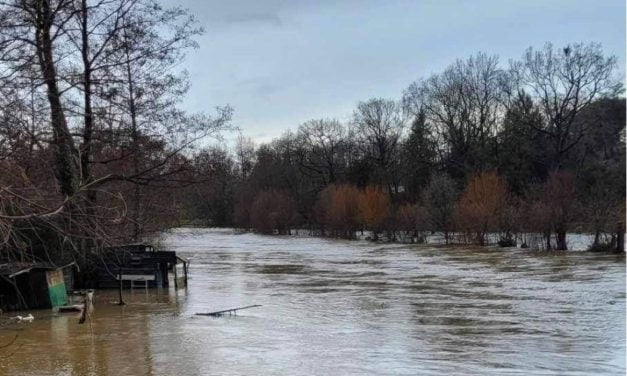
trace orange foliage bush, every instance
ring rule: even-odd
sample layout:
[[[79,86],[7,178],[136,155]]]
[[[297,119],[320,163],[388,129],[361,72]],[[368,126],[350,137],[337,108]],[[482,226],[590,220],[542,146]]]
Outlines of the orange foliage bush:
[[[359,203],[359,216],[362,222],[368,230],[372,231],[375,240],[378,239],[378,233],[384,229],[386,221],[389,220],[391,212],[391,205],[389,197],[381,188],[374,186],[367,186],[360,196]]]
[[[460,228],[465,230],[469,233],[474,234],[475,240],[481,245],[485,245],[486,241],[486,234],[490,231],[496,231],[500,219],[500,215],[505,212],[509,198],[509,191],[505,180],[499,176],[494,172],[486,172],[470,178],[466,189],[457,204],[456,211],[456,220]]]
[[[329,185],[319,194],[317,202],[314,209],[316,218],[321,227],[323,233],[328,233],[332,235],[347,238],[353,238],[355,232],[359,226],[358,207],[360,195],[359,189],[354,186],[345,184],[341,185]]]

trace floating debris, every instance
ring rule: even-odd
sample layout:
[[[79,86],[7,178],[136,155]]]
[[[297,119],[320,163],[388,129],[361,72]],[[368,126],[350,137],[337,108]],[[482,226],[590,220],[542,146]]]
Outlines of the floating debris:
[[[261,305],[251,305],[249,306],[241,307],[218,311],[206,313],[196,313],[196,315],[204,316],[208,316],[219,317],[227,314],[232,315],[236,315],[237,310],[240,310],[257,307],[261,307]]]
[[[19,322],[29,322],[29,323],[33,321],[34,320],[34,316],[31,315],[33,314],[29,314],[29,315],[24,317],[20,315],[14,317],[14,319],[18,321]]]

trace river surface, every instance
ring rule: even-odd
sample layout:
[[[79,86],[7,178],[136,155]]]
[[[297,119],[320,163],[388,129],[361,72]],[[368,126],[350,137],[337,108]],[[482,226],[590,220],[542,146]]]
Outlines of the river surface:
[[[56,314],[49,311],[33,311],[34,322],[0,328],[0,347],[18,335],[12,346],[0,349],[0,375],[433,375],[504,374],[537,375],[625,375],[625,260],[623,256],[593,254],[585,252],[541,253],[511,249],[404,245],[298,237],[276,237],[234,233],[228,230],[178,230],[166,236],[164,245],[192,260],[188,289],[125,292],[126,307],[113,305],[117,298],[113,292],[98,291],[91,325],[78,325],[76,314]],[[253,304],[263,305],[232,316],[212,318],[193,314]]]

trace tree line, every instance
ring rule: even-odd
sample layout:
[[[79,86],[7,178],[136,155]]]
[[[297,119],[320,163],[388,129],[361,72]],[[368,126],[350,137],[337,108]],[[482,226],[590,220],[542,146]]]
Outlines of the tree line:
[[[567,249],[567,232],[594,233],[594,249],[618,247],[618,236],[624,232],[625,201],[625,99],[614,56],[605,56],[600,45],[577,43],[561,48],[548,44],[538,49],[528,48],[521,58],[502,65],[497,57],[482,53],[455,62],[441,72],[411,83],[398,99],[373,98],[358,103],[349,122],[327,118],[310,120],[269,143],[257,145],[241,133],[232,151],[219,146],[198,155],[199,174],[209,178],[206,184],[195,185],[181,195],[183,218],[199,220],[208,225],[229,226],[266,233],[288,234],[291,229],[305,228],[319,235],[350,238],[367,229],[373,239],[408,239],[417,241],[434,232],[442,233],[445,242],[519,244],[559,250]]]
[[[164,7],[156,0],[11,0],[0,3],[0,262],[45,260],[78,262],[86,273],[101,257],[101,251],[112,245],[143,240],[168,228],[189,222],[282,234],[305,228],[318,235],[353,238],[365,230],[378,240],[410,239],[417,242],[432,232],[442,233],[446,242],[525,242],[521,233],[542,234],[544,247],[564,249],[566,231],[594,232],[596,245],[610,247],[616,242],[616,223],[624,216],[625,108],[622,85],[616,75],[616,57],[606,56],[598,44],[574,44],[560,50],[549,44],[538,50],[529,48],[520,59],[505,65],[493,56],[481,53],[453,64],[441,72],[410,84],[398,99],[373,98],[358,103],[349,122],[326,118],[308,121],[271,142],[258,145],[241,132],[232,148],[207,145],[231,129],[231,107],[217,107],[215,114],[183,112],[180,105],[190,85],[187,74],[179,67],[203,30],[185,9]]]

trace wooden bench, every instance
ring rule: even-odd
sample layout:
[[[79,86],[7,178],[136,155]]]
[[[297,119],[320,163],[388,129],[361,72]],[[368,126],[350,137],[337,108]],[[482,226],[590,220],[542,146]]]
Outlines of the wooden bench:
[[[155,280],[155,276],[151,274],[122,274],[121,278],[123,282],[124,281],[130,281],[130,286],[132,291],[135,286],[136,286],[135,284],[139,282],[143,282],[143,287],[147,290],[149,281],[153,281]]]

